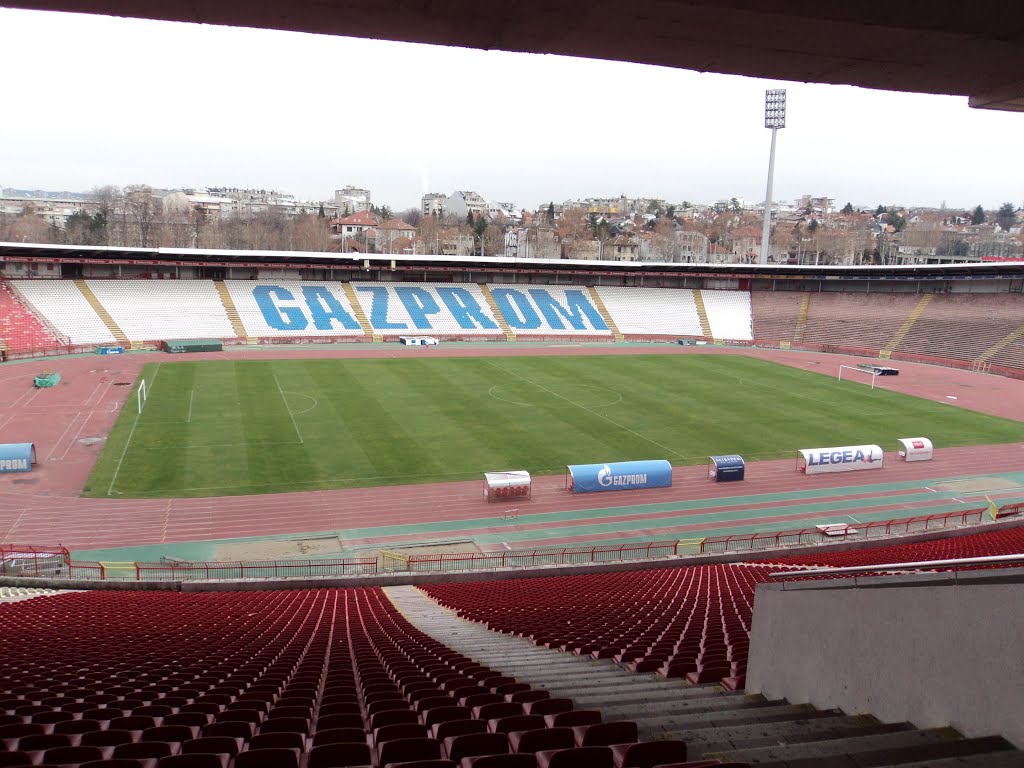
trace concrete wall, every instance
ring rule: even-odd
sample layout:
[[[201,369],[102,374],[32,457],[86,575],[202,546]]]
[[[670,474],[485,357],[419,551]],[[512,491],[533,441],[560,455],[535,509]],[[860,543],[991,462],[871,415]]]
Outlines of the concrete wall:
[[[952,726],[968,736],[1001,735],[1023,748],[1024,741],[1024,569],[916,576],[899,576],[761,585],[757,587],[746,692],[827,708],[837,707],[850,714],[870,713],[886,722],[908,721],[919,727]]]

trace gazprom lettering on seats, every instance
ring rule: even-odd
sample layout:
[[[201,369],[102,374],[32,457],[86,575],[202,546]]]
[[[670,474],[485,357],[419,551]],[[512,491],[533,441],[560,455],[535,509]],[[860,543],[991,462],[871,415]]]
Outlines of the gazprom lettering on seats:
[[[457,328],[470,333],[500,333],[500,327],[492,311],[483,298],[466,287],[457,285],[423,287],[413,285],[353,284],[354,291],[374,330],[405,330],[442,331]],[[584,289],[563,289],[556,294],[543,288],[496,287],[491,289],[494,304],[510,328],[517,333],[573,332],[610,333],[600,312]],[[284,285],[260,284],[252,288],[252,296],[268,326],[276,330],[297,333],[313,328],[320,331],[359,332],[361,327],[350,304],[342,291],[323,285]]]

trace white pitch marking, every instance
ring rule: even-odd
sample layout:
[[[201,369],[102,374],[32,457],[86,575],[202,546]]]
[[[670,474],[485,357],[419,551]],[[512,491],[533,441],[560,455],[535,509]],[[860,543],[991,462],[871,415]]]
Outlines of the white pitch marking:
[[[276,374],[274,374],[274,379],[287,411],[293,423],[293,426],[299,439],[300,444],[305,442],[297,424],[294,414],[292,412]]]
[[[140,411],[135,414],[135,419],[112,477],[108,490],[108,497],[114,493],[114,486],[135,430],[142,412]],[[153,379],[149,386],[149,391],[147,395],[151,393],[159,373],[161,363],[158,362],[155,370]]]
[[[193,406],[194,394],[194,388],[192,388],[190,392],[190,398],[188,412],[187,416],[186,423],[191,423],[191,418]]]

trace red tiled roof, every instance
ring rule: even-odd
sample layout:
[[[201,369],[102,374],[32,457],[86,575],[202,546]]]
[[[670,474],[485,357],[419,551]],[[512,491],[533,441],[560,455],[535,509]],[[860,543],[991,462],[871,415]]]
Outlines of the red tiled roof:
[[[379,225],[380,221],[379,217],[371,212],[367,211],[361,211],[345,217],[341,217],[336,221],[340,225],[357,226],[374,227]]]

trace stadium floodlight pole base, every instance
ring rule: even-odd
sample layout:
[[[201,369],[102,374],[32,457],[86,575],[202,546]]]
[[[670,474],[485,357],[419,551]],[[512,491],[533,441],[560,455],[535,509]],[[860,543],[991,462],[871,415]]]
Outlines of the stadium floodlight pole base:
[[[875,381],[879,374],[875,369],[860,368],[856,366],[840,365],[839,367],[838,380],[842,382],[844,369],[850,371],[870,375],[871,379],[870,387],[873,391],[875,387]]]

